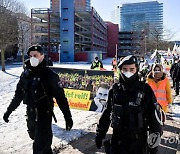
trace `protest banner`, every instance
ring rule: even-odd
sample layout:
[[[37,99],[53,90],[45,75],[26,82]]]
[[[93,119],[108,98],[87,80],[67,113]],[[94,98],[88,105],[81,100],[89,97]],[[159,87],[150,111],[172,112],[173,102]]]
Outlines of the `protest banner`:
[[[105,109],[108,96],[108,92],[113,83],[113,79],[114,73],[113,71],[109,71],[91,70],[78,69],[62,68],[52,67],[53,70],[59,74],[60,80],[60,87],[64,88],[66,97],[67,97],[69,104],[70,108],[75,109],[90,111],[94,111],[101,112]]]

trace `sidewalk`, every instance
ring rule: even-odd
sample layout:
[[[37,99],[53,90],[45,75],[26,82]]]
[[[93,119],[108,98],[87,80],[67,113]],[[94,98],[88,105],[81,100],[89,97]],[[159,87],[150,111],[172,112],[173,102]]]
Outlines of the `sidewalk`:
[[[160,145],[158,154],[180,154],[178,153],[177,153],[179,145],[178,146],[179,140],[180,125],[179,122],[178,122],[171,118],[173,117],[171,115],[167,115],[167,120],[166,120],[162,137],[161,143]]]
[[[180,154],[180,144],[177,144],[180,142],[178,138],[179,138],[180,128],[180,121],[177,121],[172,118],[174,118],[174,114],[167,113],[167,119],[165,123],[164,130],[164,132],[162,136],[161,145],[160,143],[158,154]],[[67,147],[64,147],[53,150],[56,152],[54,153],[73,154],[73,153],[80,154],[105,154],[103,146],[101,149],[97,149],[95,145],[95,141],[94,140],[95,136],[96,124],[94,124],[89,133],[81,137],[77,140],[70,142]],[[177,97],[173,105],[177,105],[177,103],[180,107],[180,97]],[[106,139],[110,138],[110,137],[112,133],[112,129],[110,128],[107,134]]]
[[[175,94],[175,92],[172,88],[172,92],[173,94],[174,100],[172,104],[172,113],[167,113],[167,119],[165,123],[163,136],[162,137],[160,148],[159,154],[180,154],[180,117],[179,113],[180,107],[180,96],[174,96]],[[171,84],[172,86],[172,82],[170,78]]]
[[[178,139],[179,143],[178,141],[177,151],[176,154],[180,154],[180,131],[179,129],[179,134]],[[180,107],[180,94],[177,99],[177,102],[175,102],[178,106],[179,104],[179,109]],[[180,129],[180,119],[179,122],[178,128]]]
[[[173,93],[174,100],[172,104],[172,114],[167,114],[167,120],[165,124],[166,124],[165,129],[164,127],[165,131],[165,133],[164,131],[163,137],[167,137],[165,141],[170,143],[168,144],[166,144],[168,148],[169,152],[169,153],[168,152],[164,152],[162,151],[163,154],[169,154],[174,154],[173,149],[174,151],[173,147],[175,147],[176,151],[175,154],[180,154],[180,117],[179,113],[180,109],[180,94],[179,96],[175,96],[174,97],[175,93],[174,89],[172,89],[172,93]],[[172,86],[172,79],[169,77],[168,77],[170,81],[170,82]],[[170,151],[171,148],[171,153]]]

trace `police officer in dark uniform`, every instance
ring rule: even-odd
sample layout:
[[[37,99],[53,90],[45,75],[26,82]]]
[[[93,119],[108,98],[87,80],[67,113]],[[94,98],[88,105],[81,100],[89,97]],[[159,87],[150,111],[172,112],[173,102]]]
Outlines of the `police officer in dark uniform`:
[[[180,60],[178,59],[173,72],[173,79],[175,83],[175,94],[176,92],[175,96],[178,96],[179,94],[179,87],[180,83],[179,85],[180,81]]]
[[[117,154],[145,154],[149,152],[151,154],[155,154],[160,141],[160,137],[162,134],[162,125],[160,117],[159,107],[154,94],[150,86],[139,80],[138,73],[138,62],[135,56],[130,55],[124,58],[118,65],[120,72],[120,76],[119,83],[115,83],[110,90],[109,93],[107,108],[104,110],[97,126],[96,135],[95,141],[97,148],[101,148],[102,144],[102,140],[104,139],[110,125],[111,124],[113,131],[111,142],[109,148],[105,147],[106,153]],[[104,146],[108,146],[107,142],[105,142]],[[147,148],[147,143],[149,143],[149,148]],[[147,140],[149,133],[150,135],[149,139]],[[156,142],[153,142],[152,139],[155,139]]]
[[[176,83],[175,79],[177,78],[175,78],[178,64],[178,60],[176,59],[175,59],[173,64],[172,65],[170,69],[170,75],[172,79],[173,83],[173,88],[175,88],[175,81]]]
[[[63,113],[66,123],[66,130],[70,130],[72,128],[73,124],[71,113],[68,104],[67,98],[65,97],[64,90],[60,87],[60,83],[59,76],[48,67],[46,67],[47,62],[44,58],[44,55],[42,47],[38,45],[32,45],[28,50],[27,54],[30,58],[25,62],[25,66],[24,70],[21,75],[18,83],[16,89],[15,94],[3,117],[4,121],[7,122],[10,115],[20,104],[23,99],[23,103],[27,105],[27,125],[28,131],[30,138],[34,140],[33,145],[33,154],[52,154],[51,143],[52,145],[52,136],[53,138],[51,123],[52,125],[52,116],[56,120],[53,110],[54,105],[53,98],[55,98],[59,107]]]

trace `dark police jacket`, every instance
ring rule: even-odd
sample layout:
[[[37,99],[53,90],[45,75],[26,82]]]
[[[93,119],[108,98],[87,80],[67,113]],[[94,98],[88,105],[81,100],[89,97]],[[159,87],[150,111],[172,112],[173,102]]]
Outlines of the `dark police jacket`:
[[[142,135],[143,133],[146,138],[147,136],[147,129],[152,133],[159,132],[161,135],[162,131],[162,127],[161,125],[157,120],[155,114],[156,107],[155,104],[157,102],[154,94],[150,86],[137,80],[137,81],[134,82],[128,85],[122,81],[118,84],[113,85],[109,92],[109,95],[107,103],[107,107],[102,114],[102,115],[97,126],[97,128],[96,132],[104,139],[107,132],[110,125],[110,123],[113,129],[112,141],[112,143],[114,139],[114,142],[133,136],[133,134],[139,134]],[[139,91],[143,91],[143,96],[138,105],[137,101],[137,96],[139,92]]]
[[[173,74],[173,78],[177,81],[180,81],[180,62],[176,63],[176,64],[174,68]]]
[[[29,107],[36,107],[39,111],[44,110],[44,111],[53,109],[54,103],[53,98],[55,98],[58,105],[63,113],[66,120],[70,119],[71,118],[71,114],[69,108],[67,99],[65,96],[63,88],[60,87],[59,84],[60,83],[59,76],[48,67],[46,67],[46,61],[44,60],[36,67],[32,67],[29,60],[25,61],[25,66],[24,70],[21,75],[15,91],[15,94],[8,108],[8,110],[12,112],[13,111],[20,105],[21,101]]]

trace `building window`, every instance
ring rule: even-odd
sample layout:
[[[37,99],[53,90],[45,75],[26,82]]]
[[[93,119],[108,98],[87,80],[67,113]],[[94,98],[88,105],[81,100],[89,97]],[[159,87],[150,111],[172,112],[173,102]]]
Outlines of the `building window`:
[[[66,34],[68,33],[68,29],[63,29],[63,33]]]
[[[64,23],[68,22],[68,20],[69,19],[65,18],[63,20]]]
[[[63,8],[64,13],[65,12],[68,12],[68,8]]]
[[[70,52],[66,51],[63,51],[64,54],[68,54]]]
[[[68,45],[68,40],[63,40],[63,43],[64,45]]]

